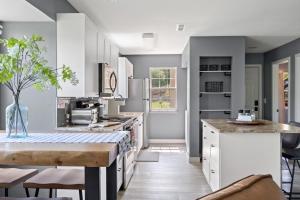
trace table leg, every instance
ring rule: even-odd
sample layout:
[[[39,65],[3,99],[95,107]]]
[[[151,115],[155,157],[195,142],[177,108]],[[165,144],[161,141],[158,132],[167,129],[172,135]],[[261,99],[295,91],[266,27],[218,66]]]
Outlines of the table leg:
[[[98,167],[85,167],[85,199],[88,200],[100,200],[101,198],[101,177],[100,168]]]
[[[106,186],[107,196],[107,200],[117,200],[117,159],[115,159],[115,161],[107,168],[106,169],[106,180],[107,184]]]

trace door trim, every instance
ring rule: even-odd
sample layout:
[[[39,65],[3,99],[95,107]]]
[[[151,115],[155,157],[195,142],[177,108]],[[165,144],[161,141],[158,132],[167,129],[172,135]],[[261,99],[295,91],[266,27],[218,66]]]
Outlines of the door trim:
[[[294,59],[295,59],[294,66],[295,70],[294,68],[294,90],[295,92],[294,97],[293,101],[294,99],[294,121],[296,121],[300,122],[299,117],[300,119],[299,115],[300,115],[299,111],[297,113],[297,109],[298,110],[300,110],[298,106],[297,105],[296,101],[297,99],[297,95],[299,95],[300,96],[297,91],[297,88],[298,90],[300,93],[300,88],[298,88],[297,87],[296,80],[297,80],[296,77],[297,68],[300,67],[300,66],[295,65],[297,64],[297,58],[300,58],[300,53],[296,53]]]
[[[280,59],[273,62],[272,63],[272,121],[274,121],[274,118],[278,105],[275,106],[274,99],[277,99],[276,101],[277,103],[278,104],[278,96],[278,92],[275,93],[275,89],[277,89],[279,87],[275,88],[275,86],[278,86],[278,79],[277,76],[274,76],[274,72],[278,72],[279,65],[283,63],[288,62],[288,101],[288,122],[290,122],[291,116],[291,105],[291,82],[290,78],[291,68],[291,57],[285,57],[287,58]]]
[[[250,67],[258,67],[259,69],[260,76],[259,79],[260,83],[259,84],[259,102],[260,108],[259,106],[260,111],[259,109],[260,116],[257,117],[261,119],[262,119],[264,115],[263,114],[264,110],[263,97],[263,86],[262,82],[263,78],[262,73],[262,64],[247,64],[246,63],[245,68]]]

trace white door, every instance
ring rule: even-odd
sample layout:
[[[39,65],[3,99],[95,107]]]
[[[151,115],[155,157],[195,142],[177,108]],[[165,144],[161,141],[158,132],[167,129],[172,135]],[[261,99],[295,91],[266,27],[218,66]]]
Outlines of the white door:
[[[300,54],[297,54],[295,57],[295,88],[295,119],[296,122],[300,122],[300,79],[297,77],[300,77]]]
[[[274,122],[287,123],[290,121],[290,111],[289,107],[290,101],[290,80],[289,76],[290,68],[290,58],[286,58],[275,62],[272,65],[272,80],[273,78],[272,85],[272,119]]]
[[[261,93],[262,89],[261,78],[261,65],[247,65],[245,69],[245,76],[246,100],[245,105],[246,109],[249,109],[254,110],[257,118],[262,118],[262,100]]]

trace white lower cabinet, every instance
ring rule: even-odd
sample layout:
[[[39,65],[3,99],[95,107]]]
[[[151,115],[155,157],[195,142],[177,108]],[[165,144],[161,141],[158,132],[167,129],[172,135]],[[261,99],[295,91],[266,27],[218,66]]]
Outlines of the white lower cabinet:
[[[239,132],[238,128],[236,132],[220,132],[220,131],[203,120],[203,135],[202,139],[203,143],[202,166],[203,172],[206,179],[212,190],[215,191],[243,178],[253,174],[271,174],[275,182],[280,186],[281,158],[281,143],[280,134],[274,133],[251,133]]]
[[[206,124],[203,124],[203,146],[202,167],[204,175],[212,190],[214,191],[219,189],[220,187],[220,175],[219,164],[220,166],[219,159],[219,134],[213,129]]]

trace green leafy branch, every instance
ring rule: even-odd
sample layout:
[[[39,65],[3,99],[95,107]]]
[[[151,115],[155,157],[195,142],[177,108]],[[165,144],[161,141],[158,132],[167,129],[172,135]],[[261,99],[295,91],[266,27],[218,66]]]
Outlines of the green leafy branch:
[[[0,39],[0,44],[4,45],[6,52],[0,55],[0,83],[5,85],[13,94],[15,96],[19,96],[20,92],[26,88],[33,87],[38,90],[43,90],[51,86],[60,89],[60,81],[64,82],[69,81],[74,85],[78,84],[78,80],[75,73],[69,68],[71,67],[65,65],[60,68],[53,68],[47,65],[47,61],[42,55],[47,49],[39,47],[39,43],[44,41],[42,37],[38,35],[32,35],[30,38],[24,37],[20,39],[14,38],[4,39]]]

